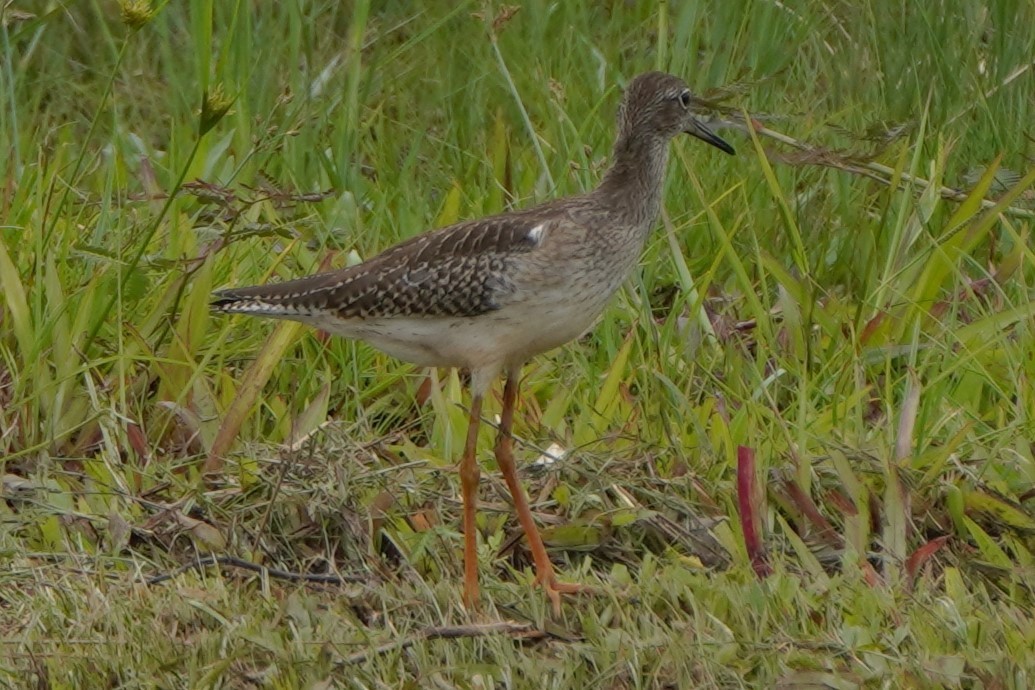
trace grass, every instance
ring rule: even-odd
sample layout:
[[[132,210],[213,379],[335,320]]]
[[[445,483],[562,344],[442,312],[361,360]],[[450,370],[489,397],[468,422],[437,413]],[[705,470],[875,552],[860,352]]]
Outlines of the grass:
[[[0,632],[0,680],[11,687],[833,687],[1028,687],[1035,669],[1033,608],[1035,259],[1031,249],[1035,8],[1021,0],[986,3],[529,3],[519,9],[473,3],[213,3],[83,2],[0,8],[0,388]],[[211,289],[287,277],[356,261],[426,228],[590,188],[606,164],[620,86],[635,73],[656,67],[681,74],[732,123],[747,112],[757,126],[725,131],[740,155],[728,158],[686,141],[674,145],[662,228],[650,241],[638,273],[590,335],[527,366],[517,429],[532,501],[563,577],[596,586],[599,595],[569,600],[556,620],[537,591],[499,476],[485,474],[481,515],[484,611],[471,617],[460,607],[457,454],[463,440],[465,395],[456,374],[421,372],[359,345],[297,327],[209,316]],[[480,455],[488,468],[492,430],[485,428]],[[533,464],[554,443],[562,460]],[[221,566],[181,567],[212,555]]]

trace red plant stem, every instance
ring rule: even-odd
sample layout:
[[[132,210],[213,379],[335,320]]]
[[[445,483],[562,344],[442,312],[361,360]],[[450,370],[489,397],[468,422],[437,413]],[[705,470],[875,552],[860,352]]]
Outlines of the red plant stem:
[[[737,488],[741,527],[744,537],[746,549],[753,569],[760,579],[772,574],[772,570],[768,562],[760,532],[759,508],[755,489],[756,472],[754,450],[745,446],[737,446]]]

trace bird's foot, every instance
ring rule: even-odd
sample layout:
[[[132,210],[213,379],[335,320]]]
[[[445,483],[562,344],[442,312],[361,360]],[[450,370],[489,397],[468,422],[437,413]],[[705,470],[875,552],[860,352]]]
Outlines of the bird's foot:
[[[575,594],[594,591],[592,587],[575,583],[571,583],[559,581],[551,569],[545,573],[541,573],[536,576],[535,583],[543,587],[547,596],[551,603],[555,616],[560,616],[561,612],[561,594]]]

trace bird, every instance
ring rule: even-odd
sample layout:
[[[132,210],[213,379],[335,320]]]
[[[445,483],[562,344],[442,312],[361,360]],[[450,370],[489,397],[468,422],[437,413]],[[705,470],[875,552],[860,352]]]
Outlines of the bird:
[[[413,236],[354,266],[283,282],[215,291],[211,304],[213,311],[299,321],[338,336],[361,340],[395,358],[426,367],[457,368],[469,372],[469,422],[459,466],[464,547],[463,603],[469,611],[479,606],[476,516],[480,475],[476,446],[484,398],[497,378],[505,377],[494,453],[534,560],[535,583],[544,589],[555,613],[560,615],[562,595],[584,591],[584,586],[558,580],[520,483],[513,453],[512,429],[522,366],[530,359],[580,337],[594,325],[611,298],[636,265],[660,211],[670,141],[684,132],[732,155],[735,150],[695,115],[697,100],[682,78],[654,70],[629,80],[617,111],[617,132],[610,164],[595,190],[526,208],[458,223]]]

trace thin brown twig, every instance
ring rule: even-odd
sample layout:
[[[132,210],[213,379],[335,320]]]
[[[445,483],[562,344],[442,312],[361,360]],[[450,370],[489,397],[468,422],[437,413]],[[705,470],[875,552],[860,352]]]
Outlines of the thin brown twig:
[[[838,159],[825,153],[823,149],[806,143],[772,129],[752,124],[756,133],[807,153],[816,154],[815,159],[808,162],[815,164],[865,176],[887,186],[891,186],[891,180],[897,177],[901,183],[915,185],[925,189],[932,187],[933,183],[926,179],[903,172],[897,172],[891,167],[872,161],[850,161]],[[939,184],[938,191],[940,196],[945,199],[961,202],[967,199],[969,195],[966,191],[945,186]],[[1011,206],[1000,210],[1005,215],[1035,220],[1035,210]],[[986,198],[981,200],[982,209],[991,209],[997,205],[995,201]],[[740,118],[734,123],[739,127],[746,126]]]
[[[174,578],[179,575],[192,570],[198,570],[212,566],[230,566],[257,573],[274,578],[294,582],[307,582],[339,585],[347,583],[361,583],[368,582],[370,578],[363,575],[345,575],[298,573],[264,566],[233,556],[218,556],[210,555],[200,557],[171,571],[152,576],[145,580],[146,585],[156,585]]]
[[[523,639],[540,639],[547,636],[546,632],[539,629],[530,623],[520,623],[512,621],[501,621],[492,623],[451,626],[436,626],[427,628],[409,637],[392,641],[349,655],[338,662],[338,666],[353,665],[365,661],[373,657],[408,648],[421,641],[435,639],[453,639],[482,637],[501,634]]]

